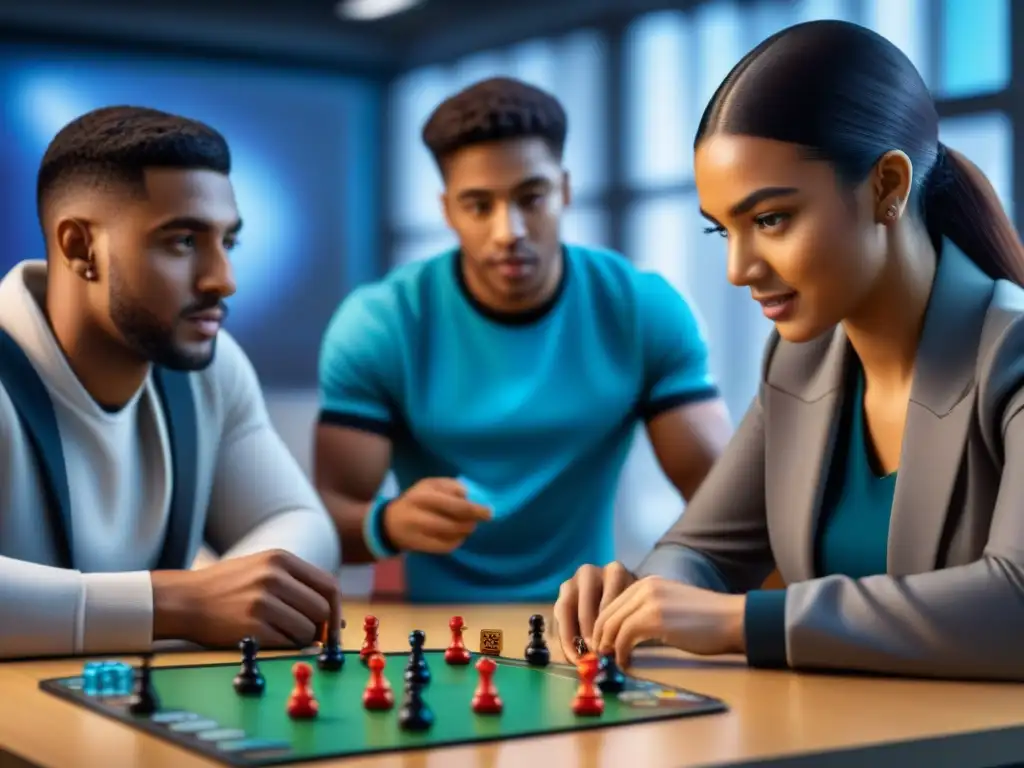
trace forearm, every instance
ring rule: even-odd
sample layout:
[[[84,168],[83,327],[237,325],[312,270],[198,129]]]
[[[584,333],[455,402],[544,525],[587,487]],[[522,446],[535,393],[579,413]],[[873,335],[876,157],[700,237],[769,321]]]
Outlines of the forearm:
[[[374,562],[378,559],[368,546],[364,532],[364,526],[377,499],[369,501],[354,499],[327,489],[320,489],[321,498],[328,511],[338,533],[345,556],[346,564],[365,564]]]
[[[338,536],[329,518],[320,511],[312,509],[296,509],[273,515],[258,525],[231,546],[223,555],[223,559],[240,557],[272,549],[283,549],[329,572],[335,572],[340,568],[342,547],[338,541]]]
[[[87,574],[0,557],[0,659],[45,656],[84,655],[140,652],[151,648],[153,636],[153,601],[150,574],[146,572]]]
[[[648,576],[657,576],[670,580],[718,592],[731,592],[728,584],[711,559],[697,551],[680,545],[670,544],[663,544],[658,546],[647,555],[634,572],[639,579]]]
[[[721,560],[693,547],[662,541],[652,550],[637,568],[636,575],[640,577],[654,575],[716,592],[738,594],[747,592],[753,584],[761,585],[773,566],[770,562],[759,559],[753,562],[740,564],[732,568],[727,561]]]
[[[952,679],[1024,680],[1024,657],[1020,654],[1019,638],[1024,636],[1024,568],[1003,558],[988,557],[973,564],[905,577],[876,576],[857,580],[841,577],[831,577],[790,585],[786,591],[784,617],[788,664],[794,668],[838,669]]]

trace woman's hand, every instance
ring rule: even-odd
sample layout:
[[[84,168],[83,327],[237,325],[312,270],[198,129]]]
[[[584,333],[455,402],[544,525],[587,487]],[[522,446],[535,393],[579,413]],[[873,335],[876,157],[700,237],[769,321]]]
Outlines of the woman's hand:
[[[652,640],[698,655],[712,655],[745,652],[744,625],[745,595],[723,594],[652,576],[637,580],[603,608],[594,625],[592,650],[602,654],[614,652],[618,663],[624,667],[628,665],[632,649],[641,642]]]

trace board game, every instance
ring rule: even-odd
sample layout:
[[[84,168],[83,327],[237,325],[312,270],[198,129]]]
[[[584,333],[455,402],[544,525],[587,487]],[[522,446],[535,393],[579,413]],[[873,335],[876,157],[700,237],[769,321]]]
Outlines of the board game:
[[[617,692],[597,694],[603,701],[599,713],[576,714],[574,701],[580,699],[581,673],[576,666],[552,663],[537,666],[523,659],[465,651],[463,663],[452,663],[445,650],[418,649],[418,663],[428,671],[429,680],[413,686],[408,682],[413,652],[374,653],[375,661],[359,651],[342,651],[339,644],[332,665],[318,665],[316,655],[265,656],[256,660],[261,681],[258,693],[240,694],[235,682],[253,664],[241,663],[142,667],[143,684],[152,693],[146,713],[136,715],[141,672],[123,663],[107,664],[101,684],[96,684],[96,662],[87,674],[41,681],[42,690],[229,766],[265,766],[499,740],[624,725],[726,711],[723,701],[623,674]],[[393,706],[372,710],[364,704],[364,693],[375,678],[393,692]],[[410,688],[428,711],[429,722],[414,728],[407,726]],[[487,714],[479,703],[485,686],[490,700],[500,699],[500,712]],[[308,696],[295,694],[304,676],[308,674]],[[426,637],[418,631],[413,634],[422,645]],[[310,713],[308,699],[316,701]]]

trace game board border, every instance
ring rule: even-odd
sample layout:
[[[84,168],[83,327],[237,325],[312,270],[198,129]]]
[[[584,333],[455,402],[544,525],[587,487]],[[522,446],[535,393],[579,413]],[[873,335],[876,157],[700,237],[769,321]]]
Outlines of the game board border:
[[[502,734],[478,738],[371,749],[347,755],[327,754],[311,757],[286,756],[253,760],[227,753],[198,739],[187,741],[188,734],[174,733],[169,727],[146,718],[136,718],[127,712],[118,712],[103,708],[100,700],[87,697],[60,684],[79,675],[65,675],[39,681],[39,688],[49,694],[111,720],[139,730],[188,753],[194,753],[230,768],[261,768],[265,766],[300,765],[329,760],[342,760],[436,749],[463,747],[478,744],[562,735],[580,731],[614,728],[728,712],[730,708],[724,700],[685,688],[631,675],[631,679],[644,683],[659,685],[700,698],[702,702],[686,713],[669,709],[660,715],[652,714],[641,719],[609,722],[600,718],[582,719],[572,726],[545,731],[510,735]],[[197,667],[237,667],[239,662],[217,662],[200,664],[154,665],[153,670],[186,669]],[[262,659],[271,660],[308,661],[312,656],[307,653],[267,655]],[[485,656],[499,662],[516,662],[516,666],[522,665],[525,660],[512,657],[472,652],[474,656]],[[406,651],[390,651],[382,653],[385,657],[408,656]],[[546,666],[573,669],[573,664],[552,663]],[[444,649],[423,649],[427,653],[443,653]],[[346,650],[346,655],[359,653]],[[546,667],[536,667],[537,672]]]

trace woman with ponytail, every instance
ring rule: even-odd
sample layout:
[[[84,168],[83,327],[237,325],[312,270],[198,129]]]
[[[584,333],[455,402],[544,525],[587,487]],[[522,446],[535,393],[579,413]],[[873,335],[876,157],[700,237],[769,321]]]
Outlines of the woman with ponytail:
[[[765,350],[760,390],[727,450],[678,520],[633,574],[619,564],[583,567],[563,588],[555,610],[568,658],[577,633],[597,652],[616,651],[623,664],[636,644],[653,639],[697,654],[745,653],[751,666],[832,669],[950,678],[1024,680],[1024,372],[1024,251],[990,184],[973,163],[939,143],[937,111],[926,86],[907,58],[884,38],[854,24],[818,21],[789,28],[763,42],[732,70],[706,108],[695,141],[695,179],[709,233],[727,238],[729,280],[750,291],[776,325]],[[774,567],[788,586],[778,591],[759,588]]]

